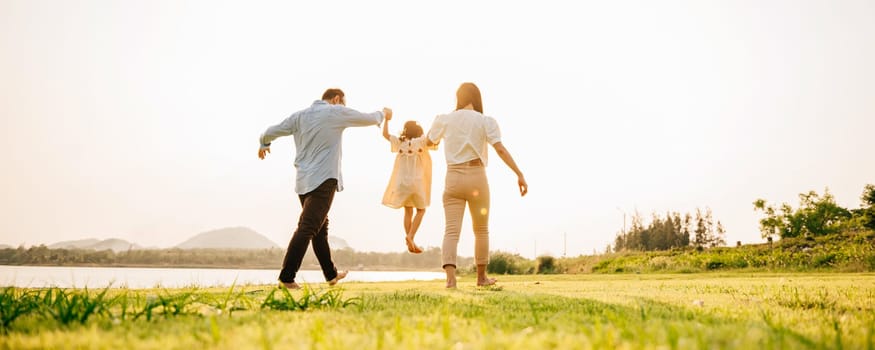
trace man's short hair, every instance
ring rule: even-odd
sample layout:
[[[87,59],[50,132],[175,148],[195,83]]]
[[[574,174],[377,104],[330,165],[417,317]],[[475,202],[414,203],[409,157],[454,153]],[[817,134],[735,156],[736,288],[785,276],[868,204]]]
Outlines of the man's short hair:
[[[334,88],[330,88],[325,91],[322,97],[322,100],[327,101],[331,100],[332,99],[337,96],[344,98],[345,96],[342,90],[340,89]]]

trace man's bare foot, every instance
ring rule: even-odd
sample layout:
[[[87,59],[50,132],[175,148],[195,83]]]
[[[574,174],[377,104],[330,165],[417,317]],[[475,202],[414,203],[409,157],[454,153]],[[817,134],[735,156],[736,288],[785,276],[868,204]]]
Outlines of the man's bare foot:
[[[447,279],[446,288],[449,289],[456,289],[457,287],[456,279],[454,278],[450,279]]]
[[[419,254],[423,252],[422,249],[415,244],[413,239],[410,235],[406,237],[406,241],[407,247],[409,252],[415,254]]]
[[[494,285],[497,281],[497,279],[491,278],[486,278],[484,279],[478,279],[477,285],[480,286],[489,286]]]
[[[338,273],[336,277],[328,281],[328,284],[332,286],[336,284],[342,279],[346,277],[348,273],[348,269],[347,271],[342,271]]]
[[[301,288],[301,286],[294,282],[280,282],[280,285],[285,288],[292,290],[302,289]]]

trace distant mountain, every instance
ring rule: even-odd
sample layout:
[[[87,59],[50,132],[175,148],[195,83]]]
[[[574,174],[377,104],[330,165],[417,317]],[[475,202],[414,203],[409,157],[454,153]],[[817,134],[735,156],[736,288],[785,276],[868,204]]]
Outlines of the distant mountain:
[[[121,239],[113,238],[103,240],[93,239],[88,239],[59,242],[49,245],[48,248],[53,249],[80,249],[103,250],[124,251],[132,249],[142,249],[142,247],[138,245]]]
[[[258,249],[285,248],[285,245],[280,246],[266,237],[247,227],[229,227],[200,233],[177,245],[173,248],[188,249]],[[121,239],[113,238],[102,240],[91,238],[79,240],[61,241],[47,246],[51,249],[78,249],[123,251],[145,249],[160,249],[158,248],[147,248]],[[350,248],[348,242],[341,238],[334,236],[329,236],[329,243],[332,249],[343,249]],[[0,245],[0,249],[13,247],[6,245]]]
[[[337,250],[351,248],[347,241],[339,237],[329,235],[328,238],[329,244],[331,248]],[[288,238],[291,239],[291,237]]]
[[[278,245],[264,236],[247,227],[229,227],[200,233],[176,246],[176,248],[185,249],[219,248],[228,249],[261,249],[278,248]]]
[[[101,241],[97,239],[91,238],[92,239],[87,239],[68,241],[64,241],[48,245],[48,248],[53,249],[84,249],[100,242]]]
[[[342,249],[351,248],[347,241],[341,238],[335,236],[331,236],[329,235],[328,239],[331,249]]]
[[[110,238],[102,241],[92,246],[92,249],[99,250],[104,250],[109,249],[117,252],[131,250],[142,249],[143,246],[120,239],[114,238]]]
[[[13,248],[12,246],[4,244],[0,244],[0,249],[4,249]]]

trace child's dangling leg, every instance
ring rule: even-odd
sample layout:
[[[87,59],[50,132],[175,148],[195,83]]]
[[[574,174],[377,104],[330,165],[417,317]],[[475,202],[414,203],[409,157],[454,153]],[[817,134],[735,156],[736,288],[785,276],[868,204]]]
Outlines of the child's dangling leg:
[[[409,235],[411,228],[412,219],[413,215],[413,208],[411,207],[404,207],[404,218],[403,223],[405,234]]]
[[[414,243],[414,238],[424,214],[424,209],[417,208],[417,212],[414,218],[413,215],[413,207],[405,207],[405,214],[404,223],[406,234],[406,241],[409,252],[416,254],[422,253],[422,249]]]
[[[422,221],[425,212],[425,208],[417,208],[415,217],[412,220],[409,232],[408,233],[409,244],[413,245],[413,249],[412,252],[416,254],[422,253],[422,249],[414,243],[414,238]]]

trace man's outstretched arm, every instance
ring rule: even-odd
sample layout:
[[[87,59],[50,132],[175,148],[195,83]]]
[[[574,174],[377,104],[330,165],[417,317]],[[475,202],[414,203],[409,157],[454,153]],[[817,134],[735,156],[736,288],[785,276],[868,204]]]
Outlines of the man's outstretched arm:
[[[392,113],[392,109],[384,107],[381,111],[370,113],[364,113],[347,107],[339,108],[338,116],[339,116],[338,122],[344,127],[361,127],[375,125],[379,125],[386,119],[391,119]]]
[[[270,153],[270,145],[272,141],[280,137],[291,135],[296,131],[297,119],[297,115],[292,115],[279,124],[270,127],[260,136],[260,147],[258,152],[258,156],[260,159],[264,159],[266,155]]]

